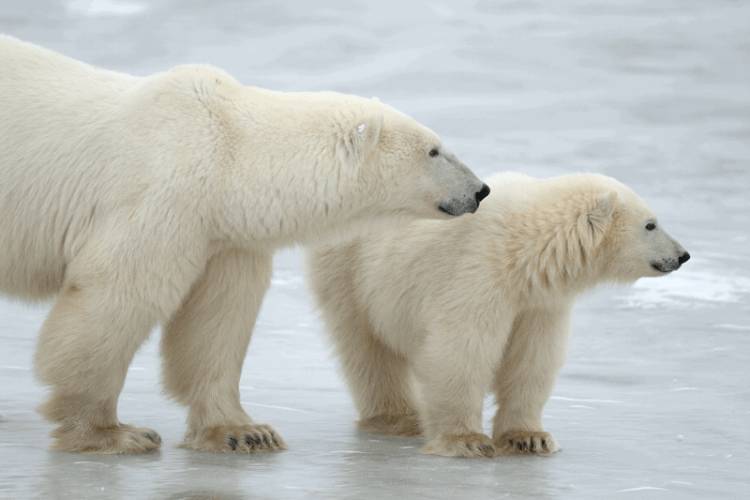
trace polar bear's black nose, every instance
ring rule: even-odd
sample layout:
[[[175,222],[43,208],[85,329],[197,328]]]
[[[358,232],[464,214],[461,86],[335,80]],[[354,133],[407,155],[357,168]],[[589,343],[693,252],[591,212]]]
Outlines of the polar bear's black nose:
[[[678,260],[680,265],[684,264],[686,262],[690,259],[690,255],[688,252],[684,252],[683,254],[679,256]]]
[[[488,185],[484,184],[483,183],[481,190],[477,192],[476,191],[475,198],[477,205],[490,194],[490,189]]]

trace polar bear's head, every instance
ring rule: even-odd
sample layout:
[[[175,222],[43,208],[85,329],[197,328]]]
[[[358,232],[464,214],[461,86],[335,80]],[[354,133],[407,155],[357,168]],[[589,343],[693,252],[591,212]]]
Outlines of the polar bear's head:
[[[591,229],[594,240],[601,239],[597,254],[606,279],[623,282],[630,282],[643,277],[662,276],[680,268],[690,257],[689,253],[665,231],[645,202],[628,187],[610,178],[602,178],[602,183],[606,185],[604,190],[597,194],[592,208],[587,215],[587,221]]]
[[[346,167],[356,170],[361,188],[389,213],[431,218],[444,218],[475,212],[481,201],[489,194],[490,188],[476,177],[469,168],[443,146],[438,135],[411,118],[375,100],[361,106],[361,113],[339,141],[339,155]]]

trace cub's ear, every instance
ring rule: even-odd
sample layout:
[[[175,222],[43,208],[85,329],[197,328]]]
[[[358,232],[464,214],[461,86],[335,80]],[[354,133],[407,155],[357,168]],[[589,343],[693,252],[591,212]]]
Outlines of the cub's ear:
[[[341,148],[347,159],[354,163],[359,163],[365,159],[375,148],[380,140],[381,131],[383,126],[383,115],[380,113],[369,113],[368,115],[355,122],[354,127],[346,133],[342,141]]]
[[[610,191],[596,196],[593,207],[589,210],[588,217],[589,222],[593,225],[600,224],[607,224],[611,221],[618,198],[616,191]]]
[[[582,218],[582,224],[585,228],[582,235],[582,242],[594,246],[598,245],[607,231],[613,219],[614,212],[618,201],[618,194],[614,191],[610,191],[599,194],[595,196],[592,203]]]

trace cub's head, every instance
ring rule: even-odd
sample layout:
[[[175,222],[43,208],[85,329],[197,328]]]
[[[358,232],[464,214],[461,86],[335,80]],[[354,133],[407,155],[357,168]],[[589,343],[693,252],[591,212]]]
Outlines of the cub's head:
[[[361,107],[362,112],[353,125],[339,150],[344,154],[343,160],[359,172],[359,181],[366,196],[376,199],[386,212],[427,218],[447,218],[475,212],[481,201],[489,194],[490,188],[480,180],[458,158],[445,148],[436,134],[409,117],[375,100],[370,101]]]
[[[597,175],[602,189],[597,195],[586,218],[594,239],[599,240],[599,250],[597,254],[605,279],[622,282],[631,282],[643,277],[653,277],[662,276],[678,269],[690,258],[690,254],[674,239],[666,232],[646,203],[629,188],[613,179]]]

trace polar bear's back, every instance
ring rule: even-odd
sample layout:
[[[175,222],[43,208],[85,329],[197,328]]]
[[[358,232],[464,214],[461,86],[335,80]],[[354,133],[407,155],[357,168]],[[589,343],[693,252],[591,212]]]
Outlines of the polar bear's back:
[[[0,73],[0,102],[3,110],[11,110],[25,106],[30,114],[47,106],[67,106],[79,100],[90,102],[95,99],[101,107],[112,105],[115,94],[131,88],[138,79],[129,75],[100,69],[54,52],[4,35],[0,35],[0,63],[3,69]]]
[[[5,36],[0,36],[0,107],[0,170],[6,186],[13,184],[13,178],[32,178],[28,171],[40,169],[37,175],[55,178],[55,171],[50,164],[55,158],[58,164],[86,145],[86,139],[110,117],[119,104],[122,93],[132,88],[139,79],[127,75],[101,70],[40,47]]]
[[[57,80],[61,87],[67,81],[84,77],[113,84],[131,81],[135,78],[126,74],[100,69],[45,48],[5,35],[0,35],[0,59],[3,63],[4,70],[0,75],[0,81],[4,81],[35,76],[40,78],[55,77],[45,83],[52,84]]]
[[[59,142],[60,136],[64,134],[67,143],[72,143],[72,133],[88,130],[117,106],[120,94],[133,87],[138,79],[128,75],[102,70],[34,45],[5,36],[0,36],[0,65],[3,69],[0,73],[0,107],[3,111],[0,121],[0,153],[4,155],[10,154],[22,145],[37,150],[44,149],[45,143]],[[8,174],[3,168],[3,176]]]
[[[132,87],[139,79],[127,75],[101,70],[45,49],[5,36],[0,37],[0,179],[0,291],[16,295],[38,297],[53,293],[61,282],[65,267],[63,241],[72,238],[79,227],[77,221],[90,220],[97,193],[101,193],[102,175],[90,176],[84,181],[85,169],[102,165],[101,157],[107,155],[98,146],[95,138],[103,133],[103,123],[109,120],[118,105],[120,95]],[[78,214],[70,211],[74,205]]]

